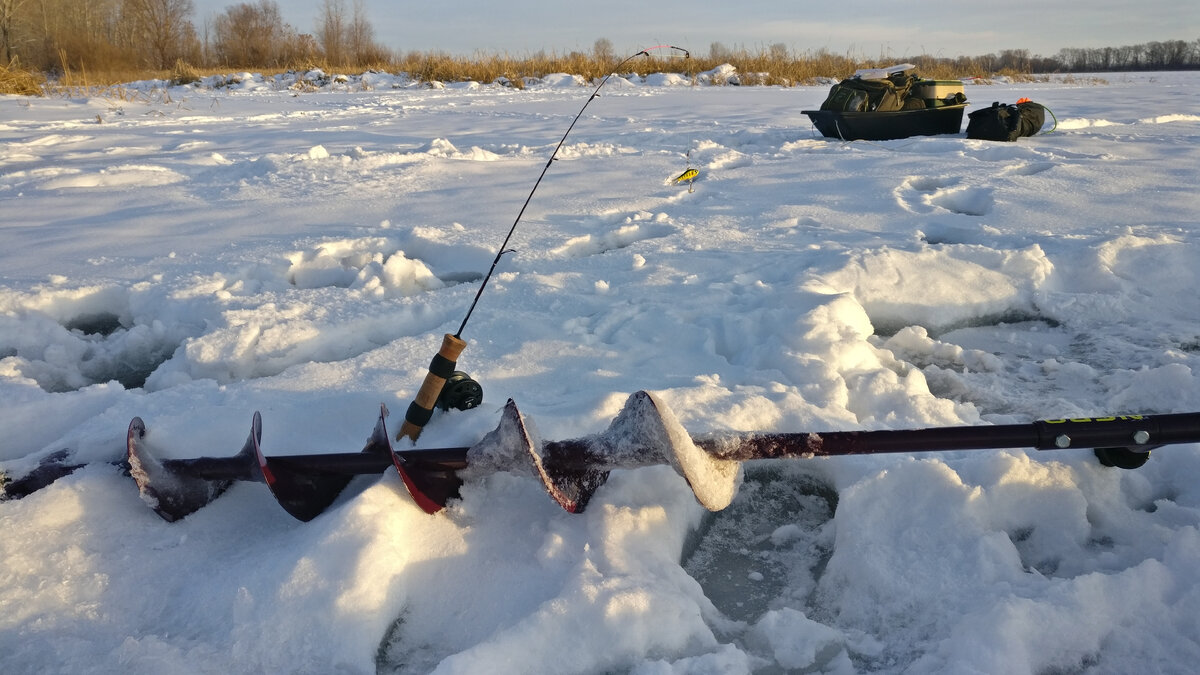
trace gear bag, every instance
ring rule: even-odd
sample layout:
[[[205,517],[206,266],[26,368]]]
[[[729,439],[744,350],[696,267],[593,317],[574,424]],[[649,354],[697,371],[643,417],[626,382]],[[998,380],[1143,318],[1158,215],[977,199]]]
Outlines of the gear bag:
[[[974,139],[1011,142],[1022,136],[1031,136],[1039,132],[1045,121],[1045,106],[1025,99],[1015,104],[1002,104],[996,101],[989,107],[970,112],[966,133],[968,138]]]
[[[918,77],[903,71],[882,79],[855,77],[845,79],[831,88],[830,93],[819,109],[842,112],[879,112],[896,111],[915,106],[918,102],[923,109],[925,103],[919,99],[909,99],[909,92]]]

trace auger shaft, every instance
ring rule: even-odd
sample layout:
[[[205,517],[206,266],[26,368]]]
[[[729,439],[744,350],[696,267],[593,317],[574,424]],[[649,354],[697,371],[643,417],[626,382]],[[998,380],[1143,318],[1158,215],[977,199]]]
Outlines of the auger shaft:
[[[920,429],[791,433],[712,433],[691,437],[694,444],[716,459],[732,461],[805,458],[856,455],[1017,448],[1052,450],[1075,448],[1121,448],[1145,452],[1164,445],[1200,442],[1200,413],[1042,421],[1025,424],[982,426],[939,427]],[[607,459],[603,440],[596,437],[544,442],[543,454],[560,467],[630,468],[629,453],[622,453],[623,462],[619,467]],[[655,457],[656,451],[645,447],[647,457]]]
[[[346,475],[368,475],[381,473],[392,465],[393,459],[388,455],[358,453],[326,453],[283,455],[273,455],[268,458],[272,464],[286,465],[294,471]],[[255,472],[248,467],[244,461],[234,456],[226,457],[202,457],[191,459],[166,459],[161,463],[170,470],[206,480],[260,480]],[[410,465],[425,469],[460,470],[467,466],[465,458],[467,447],[450,449],[412,450],[397,451]]]
[[[1016,448],[1046,450],[1105,447],[1143,448],[1147,451],[1163,445],[1200,441],[1200,413],[1073,420],[1048,421],[1011,425],[944,427],[921,429],[858,431],[838,431],[822,433],[737,433],[697,435],[692,442],[717,459],[733,461],[806,458],[854,455]],[[558,468],[611,470],[663,463],[660,451],[649,446],[624,454],[614,463],[602,434],[590,437],[544,442],[541,455]],[[378,474],[393,464],[390,456],[359,452],[271,455],[269,460],[302,471],[352,475]],[[231,456],[164,460],[164,466],[195,477],[208,479],[255,480],[243,461]],[[468,466],[469,446],[428,449],[395,450],[411,467],[460,471]],[[1139,444],[1138,433],[1146,434]]]
[[[1149,416],[1128,416],[1063,420],[1047,420],[1024,424],[983,426],[942,427],[907,430],[846,431],[819,433],[767,433],[712,435],[695,439],[696,444],[720,459],[737,461],[850,455],[1014,448],[1032,448],[1038,450],[1053,450],[1073,448],[1120,448],[1145,452],[1162,445],[1200,441],[1200,412]]]
[[[1103,464],[1134,469],[1146,461],[1152,449],[1171,444],[1200,443],[1200,412],[1037,421],[1029,424],[941,427],[920,429],[791,433],[721,432],[690,436],[655,395],[636,391],[606,431],[585,437],[536,443],[530,436],[524,419],[510,399],[497,428],[471,447],[398,450],[392,446],[385,424],[387,409],[382,407],[374,430],[361,452],[264,456],[260,448],[261,419],[257,412],[242,450],[232,456],[158,460],[146,442],[146,428],[139,417],[130,422],[126,460],[144,498],[167,521],[182,518],[216,498],[234,481],[265,482],[288,512],[302,520],[311,519],[327,508],[355,475],[378,474],[394,466],[421,509],[433,514],[457,496],[463,474],[522,469],[538,475],[554,499],[570,512],[581,512],[612,470],[671,463],[689,482],[701,502],[712,510],[722,509],[735,494],[742,462],[754,460],[1011,448],[1046,450],[1092,447]],[[19,498],[80,467],[66,451],[49,454],[32,473],[8,482],[2,498]]]

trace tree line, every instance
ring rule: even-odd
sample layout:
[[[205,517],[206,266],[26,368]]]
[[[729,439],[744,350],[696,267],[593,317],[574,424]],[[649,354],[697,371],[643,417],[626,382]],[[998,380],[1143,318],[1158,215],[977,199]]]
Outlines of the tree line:
[[[1200,68],[1200,39],[1189,43],[1181,40],[1156,41],[1138,45],[1098,48],[1070,48],[1061,50],[1057,58],[1065,70],[1073,72],[1141,70],[1191,70]]]
[[[275,0],[261,0],[231,4],[224,11],[197,24],[193,0],[0,0],[0,67],[14,65],[41,72],[81,69],[95,72],[169,70],[182,63],[201,68],[281,69],[320,66],[348,68],[388,67],[427,63],[434,57],[444,63],[446,55],[395,54],[377,42],[362,0],[317,0],[318,15],[311,32],[304,32],[286,23]],[[1119,47],[1063,49],[1051,58],[1016,49],[981,56],[948,58],[924,56],[902,58],[925,68],[954,69],[963,74],[986,74],[1006,71],[1032,73],[1200,69],[1200,41],[1171,40]],[[871,59],[832,58],[825,51],[799,56],[780,43],[754,53],[713,43],[705,61],[730,62],[744,71],[770,63],[777,67],[803,60],[841,67],[849,60],[862,65]],[[591,54],[569,54],[601,63],[613,60],[612,43],[604,38],[597,40]],[[810,71],[788,68],[797,74]]]
[[[0,0],[0,65],[18,63],[23,67],[48,73],[69,68],[102,71],[137,70],[167,70],[182,62],[198,67],[279,68],[320,62],[336,66],[365,66],[388,62],[392,54],[376,42],[362,0],[320,0],[318,17],[312,32],[302,32],[284,21],[278,4],[272,0],[231,4],[223,12],[197,25],[192,19],[195,12],[193,0]]]

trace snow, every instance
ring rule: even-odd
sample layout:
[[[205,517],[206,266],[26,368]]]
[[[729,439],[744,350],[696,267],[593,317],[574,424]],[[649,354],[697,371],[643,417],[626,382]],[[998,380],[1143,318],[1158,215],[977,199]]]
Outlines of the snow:
[[[381,73],[342,77],[316,72],[268,78],[245,73],[182,87],[132,82],[126,96],[0,100],[0,468],[17,477],[57,450],[89,465],[26,497],[0,502],[0,650],[5,672],[308,673],[1190,672],[1200,650],[1200,445],[1164,446],[1137,472],[1102,468],[1088,450],[990,450],[749,463],[733,504],[710,514],[670,465],[614,471],[581,515],[561,511],[529,470],[472,474],[458,502],[433,517],[417,509],[394,470],[356,478],[331,508],[307,524],[289,518],[260,483],[238,483],[205,508],[174,524],[159,519],[117,467],[130,419],[140,415],[164,458],[236,454],[261,410],[264,454],[358,451],[383,405],[405,410],[444,334],[456,331],[503,237],[590,88],[563,74],[517,89],[482,83],[428,85]],[[1200,411],[1200,195],[1200,79],[1195,73],[1152,73],[968,86],[969,109],[1028,96],[1056,113],[1058,129],[1010,144],[969,140],[963,134],[850,144],[821,138],[799,111],[818,107],[828,87],[724,87],[737,73],[717,70],[695,79],[660,74],[614,80],[589,107],[547,172],[467,327],[460,365],[484,386],[483,406],[435,416],[419,447],[467,446],[494,429],[510,396],[542,439],[572,439],[605,430],[633,392],[647,389],[674,417],[665,433],[821,431],[1030,422],[1034,419]],[[689,166],[701,171],[691,190],[670,180]]]

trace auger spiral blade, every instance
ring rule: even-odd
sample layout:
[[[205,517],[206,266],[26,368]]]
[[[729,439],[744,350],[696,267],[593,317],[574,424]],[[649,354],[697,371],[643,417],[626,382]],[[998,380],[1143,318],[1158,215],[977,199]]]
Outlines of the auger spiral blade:
[[[55,451],[41,458],[36,467],[22,475],[12,477],[4,470],[0,468],[0,501],[22,498],[83,467],[84,464],[75,462],[71,451],[64,449]]]
[[[700,504],[710,511],[721,511],[729,505],[736,495],[743,476],[741,462],[719,458],[698,447],[685,429],[666,406],[661,404],[652,394],[642,391],[630,398],[645,397],[643,405],[653,410],[651,438],[667,450],[667,458],[672,466],[688,483]]]
[[[569,512],[580,513],[595,491],[604,483],[612,469],[669,463],[687,482],[702,505],[714,511],[726,508],[736,494],[742,475],[740,462],[720,459],[697,447],[670,410],[650,392],[638,391],[630,396],[621,410],[605,431],[585,438],[529,445],[539,474],[553,498]]]
[[[146,426],[140,417],[133,418],[127,430],[126,452],[131,476],[138,486],[141,499],[164,519],[171,522],[184,518],[217,498],[236,480],[254,480],[256,465],[254,454],[261,436],[261,420],[256,412],[251,432],[241,451],[231,458],[201,458],[194,460],[159,460],[148,446]]]
[[[464,480],[498,471],[529,470],[540,479],[550,496],[569,513],[582,512],[613,470],[669,463],[687,482],[702,505],[713,511],[727,507],[735,496],[742,477],[742,461],[770,459],[800,459],[846,455],[1016,448],[1051,450],[1094,448],[1104,464],[1133,469],[1145,462],[1151,449],[1173,444],[1200,442],[1200,413],[1051,420],[1015,425],[940,427],[922,429],[788,433],[722,432],[691,436],[657,395],[643,391],[633,393],[606,430],[589,436],[561,441],[542,441],[511,399],[503,409],[499,425],[471,447],[396,450],[386,428],[387,408],[382,406],[373,432],[361,452],[266,457],[261,450],[261,417],[255,413],[250,434],[240,452],[230,457],[159,461],[148,448],[144,422],[134,417],[127,434],[127,459],[143,499],[168,522],[182,518],[215,499],[235,480],[265,482],[286,511],[300,520],[310,520],[331,505],[355,474],[377,474],[394,465],[418,507],[434,514],[458,496]]]
[[[514,419],[510,422],[512,430],[522,449],[532,462],[534,470],[553,500],[569,513],[581,513],[597,489],[607,481],[610,471],[594,464],[556,461],[556,455],[548,452],[542,444],[535,441],[523,418],[516,411],[515,405],[510,398],[506,413],[512,411]]]
[[[385,425],[386,408],[384,408],[368,447],[375,445],[385,447],[392,464],[396,469],[410,495],[419,507],[428,514],[436,513],[444,508],[450,500],[458,497],[463,482],[456,471],[467,465],[455,457],[456,451],[450,451],[450,457],[443,457],[436,451],[430,452],[418,450],[406,451],[397,451],[392,444]]]
[[[163,518],[172,522],[187,516],[219,497],[235,480],[265,483],[284,510],[298,520],[308,521],[325,511],[338,497],[355,475],[382,473],[392,461],[384,420],[387,414],[386,406],[382,408],[373,433],[360,453],[267,456],[261,451],[262,419],[257,410],[253,416],[250,432],[241,450],[233,456],[159,460],[146,441],[147,430],[141,418],[131,420],[127,437],[127,462],[143,500]]]
[[[328,469],[314,467],[310,461],[306,466],[302,458],[280,457],[265,457],[257,440],[253,446],[256,461],[264,481],[283,509],[299,521],[308,522],[323,512],[334,502],[356,474],[332,467]],[[371,469],[376,464],[381,472],[391,456],[385,424],[385,419],[388,413],[386,406],[381,406],[381,411],[373,432],[360,454],[377,457],[378,461],[363,468]],[[256,429],[262,426],[259,415],[256,411],[254,424]]]

